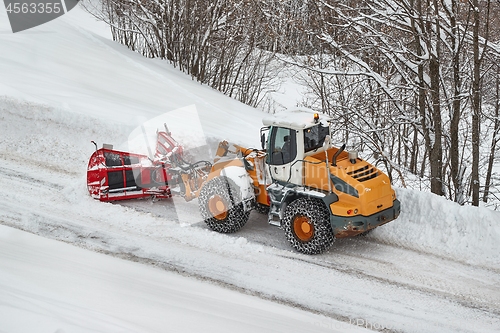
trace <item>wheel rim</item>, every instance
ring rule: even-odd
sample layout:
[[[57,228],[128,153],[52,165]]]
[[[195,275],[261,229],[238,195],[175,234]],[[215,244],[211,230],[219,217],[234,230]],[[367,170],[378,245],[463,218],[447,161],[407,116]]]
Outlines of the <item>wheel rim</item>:
[[[296,216],[293,221],[293,227],[294,233],[300,241],[306,242],[312,239],[314,232],[314,227],[309,218],[305,216]]]
[[[228,214],[228,210],[226,202],[222,197],[218,195],[215,195],[210,198],[208,202],[208,206],[209,210],[213,217],[217,219],[218,220],[222,220],[226,219]]]

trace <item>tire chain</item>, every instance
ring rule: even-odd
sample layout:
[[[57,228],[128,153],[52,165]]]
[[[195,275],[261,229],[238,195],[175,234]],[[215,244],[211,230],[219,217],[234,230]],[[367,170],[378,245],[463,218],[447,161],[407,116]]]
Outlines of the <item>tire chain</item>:
[[[269,213],[270,207],[266,205],[258,203],[255,203],[254,208],[257,212],[261,214],[268,215]]]
[[[244,204],[241,199],[241,194],[238,187],[232,179],[222,176],[211,180],[204,185],[199,196],[199,209],[204,221],[210,229],[222,233],[234,233],[243,227],[249,219],[250,211],[245,211]],[[208,207],[209,199],[216,194],[221,196],[229,205],[227,217],[223,220],[219,220],[213,217]]]
[[[321,199],[306,197],[302,197],[292,202],[286,207],[283,222],[283,227],[287,239],[296,250],[305,254],[318,254],[323,252],[329,248],[334,241],[334,235],[330,224],[329,213],[328,209]],[[312,239],[309,241],[305,242],[298,239],[293,230],[293,220],[297,215],[307,216],[314,226],[314,233]]]

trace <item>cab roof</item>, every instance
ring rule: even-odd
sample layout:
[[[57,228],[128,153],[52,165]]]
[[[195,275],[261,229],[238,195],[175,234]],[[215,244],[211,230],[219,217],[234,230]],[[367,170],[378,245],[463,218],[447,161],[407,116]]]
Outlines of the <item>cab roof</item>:
[[[323,114],[319,114],[319,122],[314,121],[314,116],[315,112],[309,109],[297,109],[289,111],[284,111],[268,116],[263,119],[263,124],[266,126],[273,126],[289,128],[297,130],[301,130],[307,128],[312,127],[316,125],[320,122],[326,125],[327,120],[328,121],[332,119],[328,116]]]

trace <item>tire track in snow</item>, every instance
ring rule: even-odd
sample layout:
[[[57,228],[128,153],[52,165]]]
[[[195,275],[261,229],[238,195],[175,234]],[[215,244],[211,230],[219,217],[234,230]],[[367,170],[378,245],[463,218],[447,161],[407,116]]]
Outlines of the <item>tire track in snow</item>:
[[[130,209],[131,219],[141,225],[135,229],[128,229],[127,225],[110,221],[104,216],[100,217],[101,211],[81,211],[67,206],[77,204],[80,200],[103,208],[102,212],[128,209],[118,205],[112,205],[92,200],[88,197],[80,198],[85,193],[77,193],[75,198],[68,201],[64,196],[66,189],[54,190],[54,178],[63,177],[66,184],[71,177],[45,171],[38,177],[33,176],[34,169],[24,174],[22,169],[14,170],[8,166],[0,172],[0,177],[5,189],[16,188],[17,192],[6,196],[0,203],[0,219],[1,223],[50,238],[61,240],[88,249],[198,277],[241,291],[315,312],[320,312],[315,307],[287,297],[274,295],[254,289],[249,290],[226,278],[227,271],[223,271],[221,276],[176,259],[162,254],[178,247],[186,251],[204,252],[209,263],[214,257],[221,256],[229,260],[235,255],[230,249],[224,250],[227,243],[217,244],[222,239],[240,239],[245,236],[249,241],[249,245],[262,243],[265,249],[263,254],[254,258],[248,257],[244,262],[257,264],[258,258],[264,255],[274,262],[289,261],[288,265],[299,268],[303,271],[318,271],[311,267],[316,267],[342,275],[342,283],[352,280],[356,285],[361,280],[364,284],[382,286],[387,289],[405,293],[415,294],[428,299],[452,302],[460,307],[478,311],[489,317],[499,317],[498,305],[492,296],[481,301],[470,299],[471,295],[477,294],[483,296],[490,290],[481,284],[469,290],[456,290],[444,287],[432,281],[432,277],[415,272],[418,277],[404,281],[407,275],[401,275],[408,267],[398,268],[401,262],[393,260],[397,253],[385,258],[384,253],[388,246],[359,239],[349,242],[336,242],[335,248],[323,255],[310,257],[289,251],[286,243],[281,243],[284,248],[272,248],[281,230],[272,228],[266,235],[254,235],[260,240],[256,243],[249,235],[260,232],[251,227],[252,221],[242,231],[231,236],[221,235],[206,230],[205,224],[194,224],[184,230],[186,234],[205,231],[210,240],[210,249],[197,247],[196,237],[193,242],[179,242],[179,235],[172,238],[168,237],[169,223],[178,226],[177,222],[166,222],[162,225],[156,225],[146,222],[152,214],[148,213],[147,206],[151,203],[144,203],[141,209]],[[330,317],[345,321],[350,320],[341,311],[330,309],[325,311]],[[156,250],[144,251],[141,247],[142,242],[157,243]],[[396,248],[391,251],[403,251],[409,259],[424,255]],[[374,246],[385,250],[368,256]],[[335,304],[318,302],[317,306],[329,308]],[[164,218],[164,213],[160,210],[152,215]],[[211,249],[219,246],[223,247],[213,253]],[[31,194],[36,192],[44,201]],[[392,264],[393,269],[388,271]]]
[[[319,256],[304,256],[298,253],[286,254],[278,254],[282,257],[334,270],[354,276],[422,293],[429,296],[442,298],[468,308],[484,311],[500,317],[500,294],[497,287],[500,282],[498,271],[480,265],[476,266],[458,261],[449,258],[381,242],[376,239],[360,238],[337,240],[329,251]],[[267,225],[267,220],[261,214],[253,213],[248,223],[238,233],[226,235],[235,238],[244,237],[251,242],[279,249],[282,253],[290,252],[290,246],[284,239],[283,232],[278,228]],[[148,211],[139,203],[128,202],[126,206],[144,212]],[[192,226],[206,229],[205,223],[199,223]],[[480,287],[476,286],[479,277],[485,282]],[[436,269],[423,271],[431,265]],[[492,281],[486,282],[484,276],[490,277]],[[464,271],[472,272],[471,277],[467,275]],[[457,274],[446,273],[449,269]],[[156,216],[162,216],[162,212],[157,212]]]
[[[334,270],[358,277],[364,279],[373,280],[381,283],[422,293],[432,297],[438,297],[449,300],[465,307],[486,312],[496,316],[500,316],[500,312],[499,303],[487,298],[492,292],[496,292],[497,288],[493,288],[482,293],[482,297],[472,297],[476,290],[470,289],[467,295],[462,294],[459,288],[454,288],[448,283],[446,287],[441,283],[435,283],[421,275],[421,282],[432,282],[426,286],[421,286],[414,284],[403,282],[381,277],[363,270],[343,264],[336,263],[323,260],[311,260],[294,256],[282,255],[283,257]]]
[[[355,239],[356,248],[336,248],[337,242],[330,251],[321,256],[305,257],[298,255],[281,255],[282,257],[336,270],[344,273],[366,279],[374,280],[385,284],[416,291],[454,301],[463,306],[475,309],[480,309],[500,316],[500,310],[493,306],[498,306],[490,296],[496,290],[487,290],[480,293],[473,289],[463,290],[463,288],[453,287],[453,284],[436,281],[434,277],[429,277],[414,270],[411,271],[413,284],[384,277],[391,275],[395,277],[408,274],[407,272],[402,272],[402,268],[382,257],[373,257],[369,259],[372,263],[365,265],[360,265],[360,260],[366,261],[366,251],[360,250],[358,244],[371,243],[384,247],[393,247],[374,240]],[[104,249],[107,243],[113,243],[112,239],[107,241],[102,232],[88,230],[84,232],[82,227],[75,227],[76,220],[69,224],[66,220],[53,216],[36,213],[30,213],[34,224],[30,228],[26,222],[22,223],[20,215],[14,212],[23,208],[23,203],[13,207],[12,202],[10,205],[0,204],[0,210],[5,213],[0,215],[5,224],[14,227],[22,225],[23,230],[52,238],[55,234],[56,239],[80,245],[85,244],[84,239],[91,239],[93,243],[101,243],[102,251],[111,253],[112,251]],[[47,196],[55,190],[62,190],[63,186],[52,182],[30,176],[18,171],[6,168],[1,168],[0,176],[5,177],[14,182],[21,181],[37,188],[32,189],[33,193],[46,192]],[[143,214],[148,214],[152,203],[143,201],[136,201],[130,205],[125,205]],[[257,236],[247,225],[241,232],[228,236],[232,237],[245,237],[251,241]],[[175,212],[161,208],[154,211],[153,216],[165,218],[175,218]],[[277,240],[274,238],[282,232],[278,229],[265,239],[257,239],[257,243],[268,246]],[[121,252],[121,256],[136,256],[131,249],[125,249]],[[288,243],[282,241],[280,249],[287,252]],[[203,223],[198,223],[192,226],[207,229]],[[367,269],[374,268],[373,262],[378,264],[379,268],[371,272]],[[398,249],[394,246],[395,250],[402,251],[416,252],[410,249]],[[448,263],[462,264],[444,258]],[[18,223],[8,223],[9,218]],[[379,266],[384,266],[381,274]],[[442,262],[443,258],[435,258]],[[258,220],[258,215],[252,218]],[[166,201],[167,206],[172,203]],[[10,211],[11,215],[4,215]],[[254,221],[249,221],[249,226]],[[388,267],[393,267],[389,272]],[[483,295],[473,297],[477,294]],[[256,230],[257,234],[261,230]],[[191,207],[182,207],[186,209]]]
[[[454,300],[458,303],[471,308],[486,309],[490,312],[500,315],[500,293],[498,289],[500,282],[500,270],[479,264],[475,265],[436,254],[386,243],[377,239],[368,236],[345,239],[337,239],[330,250],[318,256],[304,256],[300,254],[291,252],[285,256],[316,265],[337,269],[384,283],[432,294],[438,294],[447,299]],[[228,236],[233,237],[246,237],[249,241],[289,252],[291,247],[284,239],[283,230],[268,225],[265,216],[256,213],[251,215],[250,221],[237,233]],[[476,286],[478,281],[482,283],[480,287]]]
[[[217,257],[231,261],[236,260],[230,250],[226,253],[208,251],[189,244],[181,244],[175,239],[165,239],[163,235],[149,237],[143,232],[130,231],[110,224],[106,221],[89,221],[88,218],[97,218],[90,212],[79,212],[65,207],[69,203],[63,201],[59,207],[55,207],[50,204],[58,205],[52,199],[56,200],[57,194],[52,193],[49,182],[32,183],[31,176],[22,176],[22,170],[13,173],[22,177],[9,177],[6,187],[16,186],[19,190],[19,198],[25,197],[28,192],[35,190],[47,196],[49,203],[36,207],[37,198],[32,198],[26,202],[18,200],[14,197],[9,197],[0,204],[2,223],[26,230],[33,233],[67,242],[92,250],[182,273],[216,283],[233,289],[317,313],[323,313],[332,318],[348,322],[352,319],[333,304],[318,302],[316,305],[329,308],[323,312],[312,306],[290,298],[241,286],[236,282],[208,271],[202,267],[194,268],[201,263],[209,264]],[[286,266],[297,267],[304,275],[307,271],[318,272],[311,267],[318,267],[327,272],[338,272],[333,275],[341,274],[343,280],[352,280],[356,285],[360,281],[364,284],[382,286],[395,291],[420,295],[426,299],[443,299],[439,302],[450,300],[434,293],[414,287],[395,283],[388,279],[375,278],[358,269],[354,263],[347,265],[319,262],[313,257],[304,256],[284,250],[268,248],[270,249],[253,259],[238,259],[248,263],[261,265],[258,258],[264,256],[278,263],[288,262]],[[194,264],[176,260],[169,257],[174,248],[167,246],[168,241],[182,247],[181,252],[194,251],[199,257],[203,252],[206,258],[200,258]],[[140,244],[146,241],[150,244],[157,243],[156,250],[143,251]],[[467,305],[456,303],[460,306],[477,310],[489,316],[498,316],[494,313]],[[27,204],[29,208],[19,220],[10,219],[15,213],[26,209]],[[113,209],[123,209],[118,205],[112,205],[91,201],[96,204]],[[214,233],[213,246],[218,246],[219,234]],[[137,215],[146,217],[148,214],[130,211]],[[384,329],[385,332],[395,332],[400,330]],[[196,225],[190,232],[202,229]],[[228,273],[226,267],[222,272],[225,277]],[[273,269],[280,273],[280,266]],[[159,253],[168,252],[166,257]],[[355,300],[360,299],[353,295]]]
[[[51,188],[55,190],[62,190],[64,187],[58,183],[47,181],[40,178],[36,178],[21,172],[4,167],[0,168],[0,177],[5,179],[16,180],[21,180],[27,182],[31,184],[35,184],[40,187],[46,187]],[[64,172],[62,170],[56,169],[49,166],[48,169],[60,172]],[[3,159],[4,156],[0,155]]]

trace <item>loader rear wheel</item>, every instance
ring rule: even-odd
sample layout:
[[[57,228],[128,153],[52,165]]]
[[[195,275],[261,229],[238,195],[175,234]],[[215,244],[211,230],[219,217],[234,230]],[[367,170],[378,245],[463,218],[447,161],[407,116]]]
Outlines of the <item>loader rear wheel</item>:
[[[287,239],[296,250],[305,254],[318,254],[323,252],[329,248],[334,241],[334,237],[329,218],[329,212],[326,206],[322,200],[314,198],[302,197],[292,202],[286,207],[283,220],[283,226]]]
[[[226,177],[222,176],[213,179],[206,183],[203,187],[198,198],[200,211],[203,218],[208,227],[213,230],[222,233],[232,233],[237,231],[245,225],[251,212],[246,210],[241,199],[241,193],[239,188],[234,181]]]

